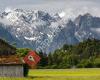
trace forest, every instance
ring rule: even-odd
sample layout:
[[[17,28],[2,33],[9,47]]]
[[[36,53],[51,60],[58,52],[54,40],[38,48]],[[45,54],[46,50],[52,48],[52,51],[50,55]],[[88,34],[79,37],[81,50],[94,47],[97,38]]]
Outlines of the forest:
[[[59,69],[74,68],[96,68],[100,67],[100,40],[93,39],[89,39],[84,41],[76,45],[69,45],[65,44],[62,48],[58,49],[53,52],[48,54],[48,55],[44,53],[42,53],[42,50],[39,54],[41,57],[42,58],[39,64],[38,63],[38,68],[45,69]]]

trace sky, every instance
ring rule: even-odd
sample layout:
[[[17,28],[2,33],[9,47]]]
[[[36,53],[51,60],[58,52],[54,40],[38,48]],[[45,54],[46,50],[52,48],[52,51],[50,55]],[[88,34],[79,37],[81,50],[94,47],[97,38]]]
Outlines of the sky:
[[[100,7],[99,2],[100,4],[100,0],[0,0],[0,12],[4,11],[6,8],[20,8],[27,9],[31,10],[29,9],[36,10],[43,10],[51,12],[60,12],[64,11],[68,14],[70,14],[70,16],[74,14],[74,15],[78,13],[81,13],[79,14],[89,12],[93,14],[94,15],[99,15]]]
[[[0,9],[3,9],[7,7],[17,7],[28,8],[26,7],[30,8],[34,7],[33,8],[35,7],[40,8],[44,7],[42,8],[47,7],[48,9],[48,7],[52,8],[56,7],[60,8],[72,5],[75,5],[80,6],[81,5],[86,6],[95,5],[99,5],[100,1],[100,0],[0,0]]]

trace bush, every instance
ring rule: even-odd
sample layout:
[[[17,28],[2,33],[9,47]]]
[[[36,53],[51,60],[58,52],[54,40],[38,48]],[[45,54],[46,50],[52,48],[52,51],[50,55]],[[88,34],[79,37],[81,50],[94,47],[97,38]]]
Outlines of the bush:
[[[31,49],[25,48],[18,48],[16,51],[17,55],[19,55],[21,57],[25,56],[30,50],[31,52]]]
[[[90,68],[94,67],[93,64],[94,63],[87,59],[84,60],[83,60],[76,66],[79,68]]]
[[[95,67],[99,67],[100,69],[100,58],[96,58],[94,61],[94,65]]]

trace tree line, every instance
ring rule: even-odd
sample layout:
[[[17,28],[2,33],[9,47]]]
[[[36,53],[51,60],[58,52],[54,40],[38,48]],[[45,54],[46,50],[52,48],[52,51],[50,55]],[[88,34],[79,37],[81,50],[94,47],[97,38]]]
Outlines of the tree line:
[[[90,39],[86,40],[83,42],[78,43],[80,44],[74,45],[69,45],[65,44],[62,48],[58,49],[53,52],[48,54],[48,55],[44,53],[40,52],[39,55],[41,56],[41,60],[39,64],[38,63],[38,68],[47,69],[59,69],[74,68],[95,68],[100,67],[100,40],[93,39]]]

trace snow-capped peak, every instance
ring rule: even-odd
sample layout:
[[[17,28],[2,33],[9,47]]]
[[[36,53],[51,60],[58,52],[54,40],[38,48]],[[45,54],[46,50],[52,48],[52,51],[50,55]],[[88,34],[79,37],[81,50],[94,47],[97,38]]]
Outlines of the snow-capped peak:
[[[63,11],[60,13],[59,12],[59,16],[62,18],[67,14]]]
[[[10,8],[7,8],[5,9],[5,12],[2,13],[1,15],[2,15],[2,18],[6,18],[9,21],[15,24],[17,22],[18,23],[18,22],[20,23],[20,22],[29,24],[30,23],[32,24],[34,21],[49,21],[51,22],[57,19],[54,18],[54,16],[52,16],[50,14],[44,11],[34,10],[34,11],[29,10],[28,12],[27,10],[23,10],[23,9],[10,9]],[[21,21],[19,22],[19,21]]]
[[[7,13],[11,12],[13,10],[11,8],[7,7],[4,12]]]

